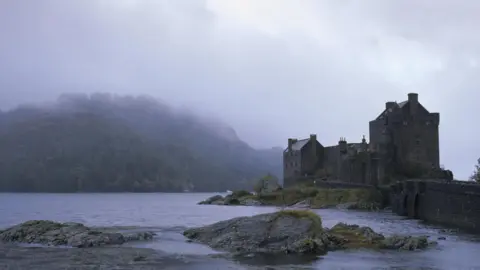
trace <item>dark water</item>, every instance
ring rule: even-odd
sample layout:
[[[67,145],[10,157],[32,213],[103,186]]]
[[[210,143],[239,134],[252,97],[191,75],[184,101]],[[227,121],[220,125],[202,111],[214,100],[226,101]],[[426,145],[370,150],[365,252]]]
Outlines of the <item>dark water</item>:
[[[247,216],[279,210],[272,207],[255,207],[209,206],[195,205],[199,201],[214,194],[132,194],[128,193],[118,194],[0,194],[0,229],[32,219],[46,219],[64,222],[80,222],[90,226],[121,226],[148,227],[157,232],[158,236],[151,242],[131,244],[136,247],[148,248],[168,253],[171,258],[179,258],[190,263],[179,264],[168,269],[354,269],[444,269],[448,270],[459,269],[480,269],[480,241],[473,236],[465,234],[446,234],[438,227],[433,227],[387,213],[370,213],[334,210],[317,210],[323,219],[325,226],[329,227],[338,222],[352,223],[369,226],[375,230],[385,234],[401,233],[412,235],[430,235],[433,241],[443,235],[447,240],[440,240],[438,247],[426,251],[404,252],[341,251],[328,253],[328,255],[314,259],[285,257],[277,258],[260,257],[246,258],[223,258],[220,253],[201,245],[186,243],[181,233],[185,227],[204,225],[239,216]],[[166,269],[159,266],[158,269]]]

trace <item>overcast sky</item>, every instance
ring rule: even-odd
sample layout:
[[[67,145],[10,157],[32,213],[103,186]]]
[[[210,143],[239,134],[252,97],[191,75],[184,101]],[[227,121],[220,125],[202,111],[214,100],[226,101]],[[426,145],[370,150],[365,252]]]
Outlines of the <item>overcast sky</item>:
[[[417,92],[421,103],[429,110],[441,113],[441,162],[460,178],[467,178],[480,154],[480,144],[478,112],[480,77],[479,71],[480,39],[478,32],[480,1],[376,0],[361,1],[345,0],[150,0],[1,0],[0,8],[0,108],[7,108],[19,103],[52,100],[61,92],[89,92],[98,91],[153,95],[175,105],[184,105],[221,118],[236,129],[241,138],[256,147],[285,145],[288,137],[305,137],[315,132],[323,145],[332,145],[342,136],[351,141],[359,141],[363,134],[368,135],[368,122],[384,109],[385,101],[403,101],[409,92]]]

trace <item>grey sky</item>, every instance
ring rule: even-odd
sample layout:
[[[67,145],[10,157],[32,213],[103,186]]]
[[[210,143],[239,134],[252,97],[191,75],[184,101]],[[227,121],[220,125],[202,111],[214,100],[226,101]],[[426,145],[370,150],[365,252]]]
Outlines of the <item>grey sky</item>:
[[[355,142],[368,133],[368,122],[381,112],[387,100],[404,101],[408,92],[418,92],[420,101],[430,110],[441,112],[441,162],[460,178],[467,178],[480,154],[479,128],[471,125],[478,122],[475,107],[480,100],[479,85],[480,37],[477,30],[480,1],[375,0],[363,1],[337,0],[328,1],[312,0],[104,0],[2,0],[0,6],[0,107],[9,107],[19,103],[52,99],[62,92],[105,92],[150,94],[176,105],[184,105],[221,118],[233,126],[244,140],[257,147],[285,145],[287,137],[305,137],[315,132],[323,145],[335,144],[340,136]]]

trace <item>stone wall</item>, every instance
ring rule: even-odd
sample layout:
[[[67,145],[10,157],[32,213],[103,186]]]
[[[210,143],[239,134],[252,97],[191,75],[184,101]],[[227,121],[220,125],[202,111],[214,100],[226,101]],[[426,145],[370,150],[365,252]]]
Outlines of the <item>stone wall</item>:
[[[292,178],[288,179],[287,177],[286,181],[289,183],[283,187],[290,187],[301,184],[311,185],[320,188],[329,188],[333,189],[348,188],[363,188],[368,187],[366,188],[374,187],[372,186],[367,184],[346,182],[338,180],[339,181],[327,181],[313,177],[295,177],[297,178]]]
[[[430,180],[408,180],[403,182],[397,183],[391,186],[392,190],[391,195],[392,211],[400,215],[404,215],[412,218],[424,220],[428,222],[443,224],[460,228],[471,231],[480,232],[480,184],[470,182],[460,181]]]

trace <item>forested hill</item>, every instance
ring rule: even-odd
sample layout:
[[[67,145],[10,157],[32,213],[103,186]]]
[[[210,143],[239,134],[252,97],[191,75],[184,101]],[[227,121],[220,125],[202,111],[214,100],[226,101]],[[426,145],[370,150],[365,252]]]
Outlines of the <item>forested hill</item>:
[[[182,191],[186,189],[194,191],[220,191],[251,188],[254,180],[267,173],[280,174],[281,168],[281,149],[255,150],[239,139],[232,128],[224,124],[176,111],[156,100],[148,97],[114,96],[107,94],[98,94],[86,95],[62,95],[57,102],[44,107],[23,106],[7,112],[0,112],[0,191],[45,192]]]

